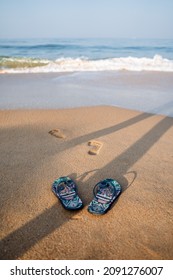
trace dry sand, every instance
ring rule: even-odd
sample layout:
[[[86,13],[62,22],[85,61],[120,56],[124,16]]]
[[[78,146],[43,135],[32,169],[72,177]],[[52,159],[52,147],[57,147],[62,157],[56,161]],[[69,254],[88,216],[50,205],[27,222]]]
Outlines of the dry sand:
[[[59,110],[24,110],[0,111],[0,123],[1,127],[0,140],[1,169],[0,198],[0,226],[1,230],[0,259],[173,259],[173,190],[172,186],[173,180],[173,128],[173,118],[149,114],[112,107],[99,107]],[[95,184],[103,178],[115,178],[122,186],[123,192],[112,208],[105,216],[95,216],[87,212],[87,207],[93,196],[92,192]],[[78,212],[70,212],[65,210],[51,191],[51,186],[55,178],[65,175],[69,176],[77,182],[79,194],[86,206]],[[92,140],[101,141],[103,145],[98,155],[89,155],[88,141]],[[54,137],[48,132],[53,129],[59,129],[67,137],[63,139]]]

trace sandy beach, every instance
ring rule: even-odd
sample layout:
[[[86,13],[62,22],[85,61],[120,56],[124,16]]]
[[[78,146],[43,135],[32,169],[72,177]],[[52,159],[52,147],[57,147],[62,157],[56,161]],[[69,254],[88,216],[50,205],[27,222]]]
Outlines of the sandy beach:
[[[172,219],[173,201],[173,191],[172,187],[173,177],[172,169],[173,163],[173,151],[172,147],[173,139],[173,117],[158,115],[108,106],[91,107],[51,110],[0,110],[0,117],[0,152],[1,156],[0,217],[1,238],[0,245],[0,259],[132,259],[173,259],[173,223]],[[95,216],[87,212],[87,207],[93,197],[93,188],[96,183],[105,178],[114,178],[121,184],[123,191],[119,198],[108,213],[102,216]],[[56,178],[69,175],[77,184],[79,193],[85,206],[81,211],[71,212],[64,209],[51,190],[51,185]],[[98,155],[89,155],[88,141],[93,140],[101,141],[103,145]],[[53,129],[60,129],[66,138],[57,138],[47,132]]]

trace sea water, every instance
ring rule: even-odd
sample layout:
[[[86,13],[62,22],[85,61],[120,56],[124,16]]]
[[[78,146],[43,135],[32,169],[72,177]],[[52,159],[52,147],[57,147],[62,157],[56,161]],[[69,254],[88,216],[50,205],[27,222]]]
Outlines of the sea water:
[[[173,72],[173,40],[169,39],[112,39],[108,38],[102,39],[69,39],[0,39],[0,67],[1,73],[39,73],[81,71],[115,71],[119,70],[138,71],[158,71]]]
[[[51,109],[87,106],[108,105],[115,106],[157,114],[162,114],[173,117],[173,40],[149,39],[142,40],[136,39],[23,39],[14,40],[0,39],[0,109],[37,108],[41,109],[44,108]]]

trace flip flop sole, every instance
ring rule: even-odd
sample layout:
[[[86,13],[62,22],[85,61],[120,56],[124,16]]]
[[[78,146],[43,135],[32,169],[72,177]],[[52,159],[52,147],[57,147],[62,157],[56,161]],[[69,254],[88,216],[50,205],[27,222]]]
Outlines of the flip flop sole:
[[[77,192],[77,187],[73,180],[68,177],[61,177],[57,179],[54,182],[52,186],[52,190],[55,195],[59,200],[64,208],[67,210],[78,210],[82,208],[83,206],[83,204]]]
[[[88,207],[88,211],[93,214],[100,215],[106,214],[110,209],[115,201],[119,196],[121,193],[121,187],[119,183],[115,180],[111,179],[106,179],[96,184],[94,188],[94,198],[91,202]]]

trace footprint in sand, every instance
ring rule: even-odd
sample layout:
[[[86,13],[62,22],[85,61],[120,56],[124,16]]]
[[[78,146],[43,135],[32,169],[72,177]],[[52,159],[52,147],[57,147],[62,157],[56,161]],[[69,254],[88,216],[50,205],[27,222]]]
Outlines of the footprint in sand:
[[[50,134],[58,138],[60,138],[65,139],[66,137],[61,131],[60,129],[54,129],[50,131],[49,130],[49,134]]]
[[[88,144],[89,146],[93,146],[89,151],[88,153],[92,155],[96,155],[99,154],[100,151],[103,145],[103,143],[99,141],[93,140],[89,141]]]

